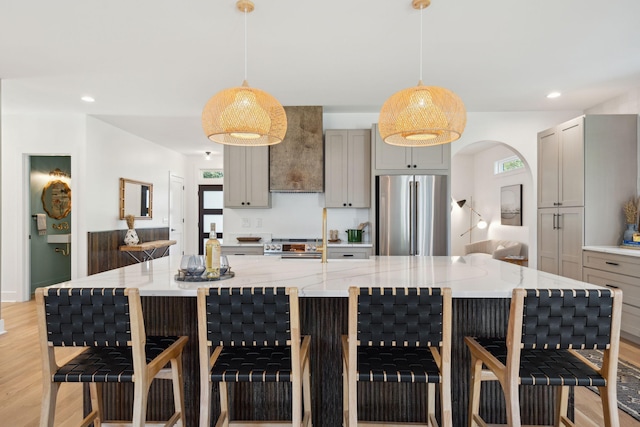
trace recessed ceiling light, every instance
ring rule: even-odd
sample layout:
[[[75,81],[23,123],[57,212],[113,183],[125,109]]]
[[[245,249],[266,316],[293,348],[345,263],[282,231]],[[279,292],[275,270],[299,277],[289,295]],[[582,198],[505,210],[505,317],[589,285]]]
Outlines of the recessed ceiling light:
[[[89,96],[83,96],[82,95],[81,100],[88,103],[92,103],[96,101],[95,100],[93,97]]]
[[[554,99],[552,98],[557,98],[561,96],[561,93],[559,92],[552,92],[547,95],[547,98]]]

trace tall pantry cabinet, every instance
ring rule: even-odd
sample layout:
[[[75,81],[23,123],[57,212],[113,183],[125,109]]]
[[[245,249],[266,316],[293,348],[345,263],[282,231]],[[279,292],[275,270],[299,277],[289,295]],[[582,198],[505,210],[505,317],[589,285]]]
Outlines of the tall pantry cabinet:
[[[538,133],[538,269],[582,281],[582,247],[586,245],[619,245],[625,225],[622,210],[623,203],[636,195],[638,115],[585,115]]]

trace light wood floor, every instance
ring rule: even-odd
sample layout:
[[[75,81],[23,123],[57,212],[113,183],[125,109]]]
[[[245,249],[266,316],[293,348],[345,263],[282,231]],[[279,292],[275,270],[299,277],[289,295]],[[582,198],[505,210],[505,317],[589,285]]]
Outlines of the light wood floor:
[[[2,315],[7,333],[0,336],[0,425],[15,427],[37,426],[39,421],[41,397],[42,396],[41,361],[35,310],[35,301],[21,303],[2,303]],[[56,413],[56,426],[73,427],[78,425],[82,418],[81,384],[65,384],[61,388],[58,398],[58,405]],[[599,427],[603,425],[600,400],[597,395],[582,387],[576,387],[576,425],[582,427]],[[623,341],[621,347],[620,358],[640,366],[640,348]],[[620,410],[620,427],[640,427],[640,423]]]

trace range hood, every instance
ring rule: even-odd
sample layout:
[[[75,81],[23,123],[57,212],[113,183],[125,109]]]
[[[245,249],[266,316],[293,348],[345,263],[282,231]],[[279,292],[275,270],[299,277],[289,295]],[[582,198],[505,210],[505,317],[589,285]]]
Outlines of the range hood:
[[[323,110],[321,106],[296,106],[290,107],[284,106],[287,117],[287,130],[285,138],[281,143],[269,147],[270,167],[270,192],[293,192],[320,193],[324,192],[324,155],[323,132]]]

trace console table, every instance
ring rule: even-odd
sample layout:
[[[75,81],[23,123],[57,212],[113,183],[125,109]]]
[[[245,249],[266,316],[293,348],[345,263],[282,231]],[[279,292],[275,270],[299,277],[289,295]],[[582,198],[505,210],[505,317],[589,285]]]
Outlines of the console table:
[[[175,240],[157,240],[133,245],[124,245],[119,247],[119,250],[128,254],[138,262],[142,262],[155,259],[156,255],[155,253],[157,249],[163,249],[162,253],[159,257],[163,257],[168,254],[169,247],[177,243]]]

